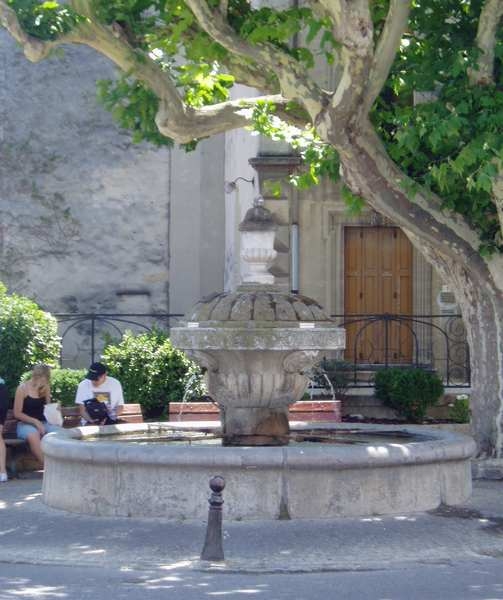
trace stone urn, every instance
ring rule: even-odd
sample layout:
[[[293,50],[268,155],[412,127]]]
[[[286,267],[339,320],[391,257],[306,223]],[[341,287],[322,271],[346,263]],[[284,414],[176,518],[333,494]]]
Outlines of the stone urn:
[[[308,382],[307,371],[327,353],[343,349],[345,342],[345,331],[334,324],[315,301],[297,294],[285,293],[273,285],[274,277],[267,271],[276,254],[273,248],[276,225],[270,212],[257,202],[248,212],[240,228],[243,239],[242,259],[252,266],[243,277],[244,283],[234,291],[215,294],[201,300],[187,316],[182,326],[171,328],[171,342],[208,370],[208,392],[220,407],[224,445],[279,445],[289,443],[288,406],[302,398]]]

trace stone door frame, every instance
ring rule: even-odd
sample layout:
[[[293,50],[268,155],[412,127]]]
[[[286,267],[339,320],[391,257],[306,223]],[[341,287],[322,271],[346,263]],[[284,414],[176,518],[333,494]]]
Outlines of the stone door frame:
[[[366,209],[356,216],[348,215],[344,204],[340,202],[338,206],[325,206],[322,222],[322,235],[325,241],[325,256],[320,258],[326,261],[328,278],[326,285],[325,307],[330,314],[344,315],[344,228],[352,226],[363,226],[395,225],[393,223],[374,211]],[[427,315],[432,314],[432,267],[413,245],[412,268],[412,303],[414,315]],[[427,363],[432,359],[429,352],[431,332],[428,327],[419,329],[419,347],[424,349],[425,356],[418,357],[419,362]]]

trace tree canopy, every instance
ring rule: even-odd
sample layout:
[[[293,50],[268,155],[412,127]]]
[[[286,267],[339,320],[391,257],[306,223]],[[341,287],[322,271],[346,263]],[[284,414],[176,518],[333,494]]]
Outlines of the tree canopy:
[[[455,292],[468,327],[475,395],[479,394],[482,408],[474,413],[481,448],[501,448],[503,441],[503,208],[503,39],[502,34],[503,0],[313,0],[288,6],[271,0],[255,4],[245,0],[70,0],[66,3],[32,0],[0,0],[0,20],[32,61],[42,60],[63,43],[85,44],[111,59],[122,72],[116,81],[99,82],[99,95],[121,125],[132,130],[134,139],[163,144],[175,141],[193,149],[198,139],[245,126],[276,139],[287,141],[304,160],[303,170],[293,175],[295,185],[305,186],[320,182],[321,177],[342,178],[346,187],[342,195],[351,206],[359,207],[363,199],[398,225],[436,267]],[[257,89],[257,97],[235,98],[233,88],[238,83]],[[332,68],[331,88],[320,83],[320,65]]]
[[[503,154],[502,36],[497,26],[503,10],[500,2],[476,0],[355,1],[313,2],[277,11],[273,3],[256,8],[246,0],[74,0],[68,4],[34,0],[4,0],[0,3],[3,22],[24,46],[29,58],[37,60],[64,42],[87,43],[112,58],[123,71],[117,81],[99,81],[99,96],[121,125],[131,130],[135,141],[147,140],[157,144],[171,144],[173,137],[192,149],[200,137],[244,125],[277,139],[287,140],[302,155],[307,169],[293,177],[293,183],[306,187],[324,176],[339,177],[338,155],[326,139],[320,139],[305,101],[311,97],[322,105],[329,102],[335,91],[322,89],[310,75],[317,64],[324,60],[339,70],[348,40],[344,39],[344,11],[368,11],[368,35],[373,37],[376,57],[389,62],[389,72],[382,74],[381,88],[373,91],[371,118],[392,159],[416,182],[439,194],[442,207],[461,214],[478,234],[482,253],[502,252],[503,240],[492,186]],[[265,94],[261,100],[231,102],[232,87],[237,83],[253,86]],[[300,88],[289,97],[284,88],[291,92],[290,75]],[[349,192],[344,197],[356,207],[361,203]],[[413,102],[420,92],[427,92],[427,102]],[[178,116],[182,116],[178,126],[173,125]],[[482,85],[473,85],[475,76]]]

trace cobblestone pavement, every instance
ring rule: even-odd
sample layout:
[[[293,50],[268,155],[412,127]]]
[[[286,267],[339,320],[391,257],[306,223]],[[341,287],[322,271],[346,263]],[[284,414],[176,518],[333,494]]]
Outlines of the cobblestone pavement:
[[[28,563],[35,565],[81,565],[90,567],[119,566],[125,569],[181,569],[235,573],[300,573],[384,569],[410,564],[448,564],[453,561],[503,557],[503,481],[478,480],[474,482],[473,497],[464,506],[442,507],[435,511],[390,517],[375,517],[325,520],[224,522],[224,548],[226,560],[223,564],[213,565],[198,560],[205,534],[205,522],[94,517],[78,515],[49,508],[41,501],[41,479],[13,480],[0,486],[0,564]]]

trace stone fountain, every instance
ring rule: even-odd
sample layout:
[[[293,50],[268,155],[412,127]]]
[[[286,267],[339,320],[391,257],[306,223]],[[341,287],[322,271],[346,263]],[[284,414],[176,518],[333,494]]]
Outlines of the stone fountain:
[[[220,406],[224,445],[281,445],[289,442],[288,406],[302,397],[308,383],[307,372],[325,353],[344,349],[345,331],[334,324],[314,300],[295,294],[286,293],[274,286],[274,278],[267,269],[275,258],[274,239],[277,226],[271,214],[258,198],[239,227],[242,234],[242,258],[249,267],[249,272],[243,276],[243,284],[234,292],[216,294],[202,300],[195,306],[184,326],[173,328],[170,335],[174,345],[182,349],[208,371],[208,392]]]
[[[207,487],[210,476],[221,475],[226,479],[225,519],[326,518],[411,512],[436,508],[440,503],[455,504],[465,501],[471,492],[470,458],[476,449],[472,438],[448,432],[423,430],[416,427],[355,426],[331,423],[289,423],[287,406],[302,397],[306,383],[305,372],[327,352],[337,351],[344,347],[344,332],[334,325],[315,301],[277,289],[268,268],[275,256],[273,245],[276,226],[271,215],[258,200],[242,222],[242,257],[250,268],[236,292],[217,294],[198,303],[183,326],[171,330],[172,341],[208,369],[209,392],[220,406],[222,427],[213,423],[153,423],[77,428],[45,436],[42,445],[45,455],[43,499],[49,506],[92,515],[205,519],[207,512]],[[218,438],[223,433],[223,446]]]

